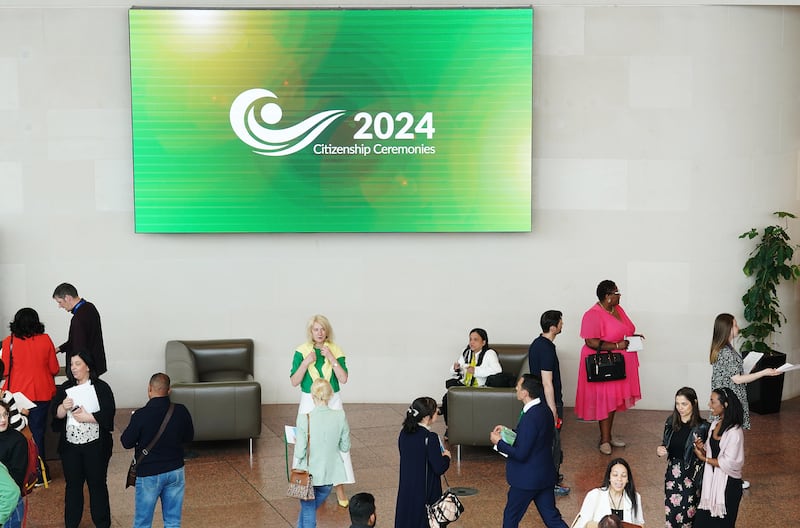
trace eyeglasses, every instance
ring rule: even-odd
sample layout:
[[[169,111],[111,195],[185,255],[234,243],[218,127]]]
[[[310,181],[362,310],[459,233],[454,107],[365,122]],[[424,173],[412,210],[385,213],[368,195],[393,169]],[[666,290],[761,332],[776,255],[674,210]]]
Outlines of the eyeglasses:
[[[621,296],[621,292],[617,291],[613,292],[609,295],[614,295]]]

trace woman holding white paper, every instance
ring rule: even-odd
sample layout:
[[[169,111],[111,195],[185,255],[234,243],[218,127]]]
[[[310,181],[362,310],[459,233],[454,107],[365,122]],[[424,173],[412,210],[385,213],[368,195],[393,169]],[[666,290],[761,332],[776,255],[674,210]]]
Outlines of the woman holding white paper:
[[[575,412],[579,418],[588,421],[597,420],[599,424],[600,438],[598,446],[601,453],[611,455],[612,447],[625,447],[625,441],[611,435],[615,413],[633,407],[641,397],[638,352],[628,349],[630,336],[644,337],[635,333],[635,326],[620,305],[621,294],[615,283],[610,280],[602,280],[597,287],[596,292],[598,300],[583,316],[580,334],[585,343],[582,348],[578,371]],[[586,369],[586,359],[590,354],[594,354],[599,349],[606,351],[623,351],[626,374],[626,379],[598,382],[589,382]]]
[[[752,373],[743,373],[743,357],[733,346],[733,342],[739,331],[737,322],[733,315],[726,313],[722,313],[717,316],[715,320],[709,358],[712,370],[711,386],[717,388],[725,387],[732,389],[741,403],[744,412],[743,429],[750,429],[749,409],[746,390],[746,384],[766,376],[776,376],[782,374],[777,369],[771,368]]]
[[[69,380],[60,386],[52,403],[57,406],[54,421],[54,428],[61,432],[59,448],[66,484],[65,495],[65,528],[78,528],[81,522],[84,502],[83,487],[85,482],[89,489],[91,518],[97,528],[108,528],[111,524],[111,518],[108,491],[106,482],[109,462],[112,452],[112,432],[116,408],[113,393],[109,385],[95,376],[93,360],[87,351],[79,351],[71,358],[70,367],[74,380]]]

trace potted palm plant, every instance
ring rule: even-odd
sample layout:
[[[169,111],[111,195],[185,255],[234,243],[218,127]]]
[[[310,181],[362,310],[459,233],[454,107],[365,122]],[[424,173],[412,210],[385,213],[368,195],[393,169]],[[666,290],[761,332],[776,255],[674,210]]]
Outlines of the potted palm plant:
[[[761,234],[755,227],[742,234],[738,238],[754,239],[760,237],[755,248],[749,255],[743,269],[745,275],[755,280],[742,298],[744,306],[744,317],[748,324],[739,331],[744,340],[740,350],[744,356],[754,351],[764,354],[752,371],[756,371],[766,368],[776,368],[786,362],[786,354],[774,349],[774,335],[787,319],[780,309],[777,287],[783,280],[796,281],[800,276],[800,266],[792,263],[794,252],[797,246],[790,243],[790,238],[786,230],[789,218],[796,218],[794,214],[780,211],[773,213],[783,224],[766,226]],[[747,385],[748,401],[752,410],[762,414],[778,412],[780,408],[784,376],[764,377]]]

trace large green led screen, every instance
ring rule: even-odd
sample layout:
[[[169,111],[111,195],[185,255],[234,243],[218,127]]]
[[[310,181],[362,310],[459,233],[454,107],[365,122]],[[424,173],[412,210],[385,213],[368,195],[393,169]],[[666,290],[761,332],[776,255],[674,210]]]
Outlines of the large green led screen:
[[[130,37],[135,215],[136,232],[511,232],[531,230],[532,9],[314,10],[134,9],[129,10]]]

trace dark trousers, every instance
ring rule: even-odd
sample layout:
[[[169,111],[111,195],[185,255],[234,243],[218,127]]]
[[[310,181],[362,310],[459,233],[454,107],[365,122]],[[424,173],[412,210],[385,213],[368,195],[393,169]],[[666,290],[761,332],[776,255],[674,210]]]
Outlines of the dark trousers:
[[[442,399],[441,409],[444,420],[447,426],[447,420],[448,416],[447,409],[447,393],[445,393]],[[448,388],[455,386],[465,386],[459,379],[452,378],[447,380],[445,384],[446,388],[450,389]]]
[[[45,445],[45,430],[49,416],[50,400],[46,401],[35,401],[36,407],[29,409],[28,421],[28,425],[40,456],[42,460],[46,460]]]
[[[724,518],[712,517],[710,510],[698,509],[693,522],[695,528],[731,528],[735,526],[742,495],[742,480],[728,477],[725,490],[725,500],[726,514]]]
[[[111,452],[104,444],[102,438],[88,443],[79,445],[62,442],[61,458],[66,485],[65,496],[65,511],[64,516],[66,528],[78,528],[82,518],[84,503],[83,487],[85,482],[88,488],[90,499],[90,511],[93,523],[98,528],[109,528],[111,524],[111,519],[107,481],[107,471]]]
[[[559,511],[555,505],[555,496],[552,486],[545,489],[535,490],[526,490],[513,487],[508,488],[507,503],[504,511],[503,522],[503,528],[518,528],[519,525],[531,502],[534,502],[541,517],[545,524],[549,528],[568,528]]]
[[[563,462],[563,452],[561,446],[560,434],[561,430],[555,427],[554,432],[552,453],[553,451],[553,459],[557,474],[560,474],[560,466]],[[557,405],[558,418],[563,419],[563,406],[559,407]]]

